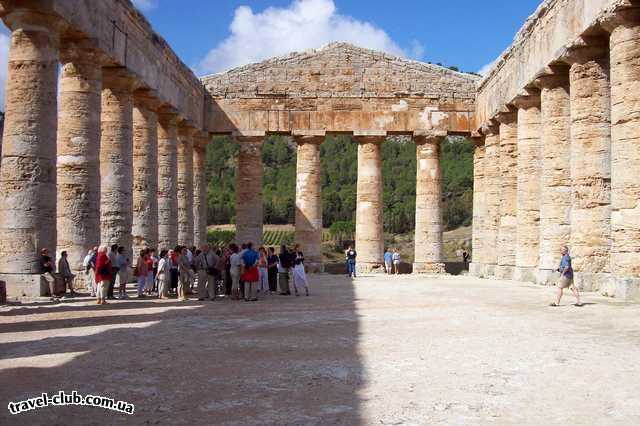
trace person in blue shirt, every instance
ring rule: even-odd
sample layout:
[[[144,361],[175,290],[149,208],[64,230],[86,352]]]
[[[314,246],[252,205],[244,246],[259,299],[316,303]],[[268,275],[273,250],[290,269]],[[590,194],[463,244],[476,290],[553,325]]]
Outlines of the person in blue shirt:
[[[555,302],[550,304],[550,306],[560,306],[560,301],[563,295],[563,290],[566,288],[570,288],[576,298],[576,302],[575,306],[582,306],[578,289],[574,286],[572,265],[567,246],[563,246],[561,249],[561,253],[562,257],[557,271],[560,273],[560,278],[557,283],[558,290],[557,291],[557,297]]]
[[[384,259],[385,269],[387,274],[392,274],[393,270],[392,271],[393,259],[393,255],[390,249],[388,247],[385,251],[384,255]]]

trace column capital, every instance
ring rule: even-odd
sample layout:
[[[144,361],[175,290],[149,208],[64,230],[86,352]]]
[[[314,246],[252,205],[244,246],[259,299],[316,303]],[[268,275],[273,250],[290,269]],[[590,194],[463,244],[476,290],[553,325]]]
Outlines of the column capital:
[[[416,145],[423,145],[428,143],[435,144],[439,144],[444,140],[446,136],[432,135],[414,135],[413,140]]]
[[[194,149],[202,150],[206,149],[207,145],[211,142],[211,138],[210,134],[206,131],[202,130],[198,130],[194,135]]]
[[[539,92],[537,93],[532,93],[520,95],[515,98],[512,103],[516,108],[521,109],[527,109],[539,107],[541,102]]]
[[[535,79],[533,84],[540,89],[552,89],[569,85],[569,66],[560,66],[558,67],[553,67],[548,70],[548,72],[539,76]]]
[[[67,38],[61,40],[60,54],[60,62],[63,64],[68,63],[91,64],[97,67],[103,67],[109,64],[110,60],[106,54],[100,49],[97,46],[97,41],[94,39],[85,38],[79,39],[65,39]]]
[[[233,138],[235,142],[242,145],[243,144],[257,144],[262,145],[264,141],[265,137],[263,136],[250,136],[234,135]]]
[[[12,8],[7,14],[3,16],[4,23],[13,31],[20,29],[34,31],[41,31],[45,30],[59,35],[67,29],[68,23],[51,10],[46,10],[49,8],[41,6],[40,2],[35,2],[31,7],[25,6]],[[5,9],[8,8],[3,5]]]
[[[495,120],[500,124],[509,125],[517,122],[517,112],[515,111],[502,111],[504,112],[500,112],[496,115]]]
[[[178,123],[178,135],[181,137],[190,138],[194,136],[194,135],[197,131],[197,129],[192,121],[187,119],[184,119]]]
[[[176,109],[169,105],[163,104],[157,110],[159,124],[160,123],[165,126],[177,126],[179,115]]]
[[[480,131],[483,136],[491,136],[498,135],[499,133],[499,123],[496,118],[493,119],[485,123],[481,126]]]
[[[293,135],[292,137],[295,142],[297,145],[312,144],[319,145],[323,143],[326,137],[322,136],[299,135]]]
[[[139,79],[128,71],[125,67],[103,67],[103,88],[109,88],[129,92],[135,91],[140,85]]]
[[[578,64],[583,64],[590,61],[606,58],[608,54],[608,40],[602,37],[580,37],[573,45],[567,48],[561,55],[559,59],[560,61],[569,65]]]
[[[162,104],[162,102],[157,96],[157,92],[153,90],[147,89],[139,89],[133,92],[134,98],[134,105],[143,107],[151,111],[157,112],[159,108]]]
[[[358,143],[361,144],[381,144],[385,141],[387,137],[385,136],[362,136],[358,135],[358,136],[355,135],[351,137]]]
[[[614,31],[617,28],[621,26],[627,27],[640,26],[640,7],[636,5],[629,6],[631,7],[619,9],[605,16],[599,23],[602,29],[610,33]]]

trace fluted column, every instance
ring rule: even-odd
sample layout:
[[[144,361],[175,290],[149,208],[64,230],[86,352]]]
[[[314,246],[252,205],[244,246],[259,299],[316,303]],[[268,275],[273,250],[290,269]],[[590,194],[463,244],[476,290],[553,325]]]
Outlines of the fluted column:
[[[381,144],[385,141],[385,136],[358,136],[353,138],[358,142],[358,168],[357,191],[356,222],[356,236],[357,266],[358,272],[382,272],[384,248],[383,221],[383,190],[381,152]]]
[[[611,133],[611,267],[612,281],[606,293],[624,299],[640,299],[640,116],[637,109],[640,104],[640,7],[617,12],[613,21],[606,23],[611,32],[610,41],[611,86]]]
[[[560,247],[569,244],[571,232],[570,216],[571,212],[571,177],[570,173],[571,157],[570,149],[571,145],[571,108],[569,86],[569,69],[558,68],[556,73],[539,78],[536,83],[541,90],[540,190],[539,255],[539,264],[537,282],[541,284],[553,284],[554,277],[553,273],[557,268]]]
[[[443,137],[437,136],[415,136],[414,141],[416,145],[416,206],[413,273],[444,273],[442,231],[443,233],[442,210],[442,175],[440,165],[440,147]]]
[[[178,127],[178,146],[177,150],[178,160],[178,184],[177,188],[178,194],[178,244],[189,247],[193,246],[193,230],[194,222],[193,207],[194,203],[193,180],[193,136],[196,129],[189,125],[183,124]]]
[[[158,187],[157,195],[158,201],[158,249],[165,249],[173,248],[177,245],[178,237],[177,214],[178,207],[177,190],[177,114],[173,111],[161,110],[158,115]]]
[[[99,169],[101,97],[102,83],[102,55],[86,40],[79,41],[64,41],[64,48],[61,52],[61,68],[57,141],[57,252],[67,251],[69,266],[79,277],[83,277],[83,260],[89,250],[100,243],[100,176]]]
[[[296,195],[295,230],[295,241],[300,245],[305,257],[305,265],[309,271],[318,272],[323,271],[322,262],[322,253],[321,249],[323,228],[322,223],[322,201],[320,147],[325,137],[307,136],[294,136],[297,146]]]
[[[206,163],[206,147],[209,141],[209,135],[201,131],[194,140],[193,155],[194,207],[193,205],[194,225],[194,243],[198,248],[207,242],[207,185],[205,169]]]
[[[142,248],[156,248],[158,244],[158,199],[157,195],[158,187],[158,122],[157,109],[161,103],[150,91],[136,91],[134,95],[133,118],[133,224],[132,228],[133,240],[133,254],[135,259]]]
[[[236,136],[236,141],[239,145],[237,174],[236,179],[236,240],[239,244],[251,242],[257,245],[262,245],[263,221],[263,179],[262,148],[264,137],[256,137]]]
[[[500,174],[499,181],[500,189],[499,194],[500,198],[497,243],[497,265],[495,269],[495,277],[499,279],[512,280],[514,276],[516,261],[516,237],[518,233],[517,220],[517,196],[518,174],[518,125],[516,112],[505,112],[498,114],[497,119],[500,123],[499,130],[499,166]]]
[[[498,248],[497,243],[500,206],[500,156],[499,135],[498,126],[492,125],[482,130],[485,135],[485,156],[484,161],[486,210],[486,219],[484,223],[483,259],[484,263],[484,268],[483,277],[494,276],[497,263],[497,252]]]
[[[610,269],[610,220],[611,208],[610,204],[611,190],[611,131],[610,127],[611,107],[608,52],[604,43],[599,45],[594,40],[591,45],[573,49],[566,60],[572,64],[570,72],[571,114],[571,176],[572,180],[571,209],[571,242],[569,246],[573,258],[574,278],[577,285],[586,290],[598,290],[602,283],[608,282]]]
[[[40,272],[40,251],[43,247],[54,251],[56,243],[56,103],[59,31],[55,18],[35,11],[17,10],[2,18],[12,30],[8,62],[5,97],[5,118],[3,136],[2,159],[0,169],[0,274],[36,274]],[[6,279],[10,287],[14,284]]]
[[[536,282],[539,257],[539,227],[540,205],[540,125],[541,119],[539,93],[517,98],[514,104],[518,108],[517,175],[517,221],[516,266],[513,279],[520,281]]]
[[[123,68],[108,68],[103,68],[103,88],[102,93],[100,165],[101,183],[101,238],[102,244],[107,245],[117,244],[124,247],[127,253],[131,253],[132,242],[133,200],[132,192],[133,184],[133,174],[132,119],[133,93],[135,82],[131,75]]]
[[[474,139],[475,144],[473,165],[474,169],[473,205],[472,242],[471,263],[469,266],[469,274],[473,276],[479,277],[483,275],[484,239],[483,230],[487,212],[485,190],[485,176],[484,167],[485,152],[484,137]]]

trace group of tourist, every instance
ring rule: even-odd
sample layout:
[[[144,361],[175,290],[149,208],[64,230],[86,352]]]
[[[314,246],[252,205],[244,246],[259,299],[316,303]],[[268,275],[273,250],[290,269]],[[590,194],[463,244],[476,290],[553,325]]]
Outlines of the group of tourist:
[[[83,262],[86,286],[92,297],[97,297],[97,304],[106,304],[108,299],[115,299],[114,289],[118,288],[118,299],[128,299],[126,287],[134,275],[138,299],[155,295],[162,300],[173,295],[179,300],[185,300],[196,290],[198,300],[216,300],[217,296],[223,294],[235,300],[257,301],[259,296],[266,296],[277,292],[281,295],[291,295],[291,284],[296,297],[303,291],[309,296],[309,288],[304,265],[304,255],[297,244],[292,251],[282,244],[278,255],[273,247],[255,249],[251,242],[239,246],[233,243],[224,248],[215,249],[206,244],[199,249],[193,247],[177,246],[171,250],[163,250],[157,255],[155,249],[144,249],[140,251],[132,271],[130,259],[122,246],[115,244],[109,249],[105,246],[89,250]],[[75,277],[68,264],[66,251],[61,253],[57,271],[48,250],[44,248],[41,253],[41,264],[43,275],[48,283],[52,299],[58,299],[57,278],[65,284],[64,297],[76,295],[72,284]]]

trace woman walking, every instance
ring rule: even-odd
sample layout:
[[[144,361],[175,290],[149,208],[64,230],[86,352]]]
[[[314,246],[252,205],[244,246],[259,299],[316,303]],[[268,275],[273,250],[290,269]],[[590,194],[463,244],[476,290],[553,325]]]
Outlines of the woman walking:
[[[168,290],[170,279],[170,260],[171,250],[169,253],[169,257],[166,250],[162,250],[160,254],[160,258],[158,264],[156,276],[158,295],[158,299],[168,299]]]
[[[259,274],[259,286],[258,291],[261,295],[265,295],[270,293],[268,272],[268,265],[267,252],[265,247],[261,246],[259,250],[259,258],[258,262]]]
[[[555,307],[560,306],[560,301],[563,295],[563,290],[566,288],[570,288],[576,298],[576,302],[575,306],[582,306],[578,289],[574,286],[573,277],[573,271],[570,257],[568,251],[568,247],[564,246],[561,249],[561,253],[562,257],[557,271],[560,272],[560,278],[557,284],[557,297],[555,302],[549,305]]]
[[[293,281],[294,288],[296,296],[299,296],[298,287],[304,287],[306,296],[309,296],[308,282],[307,281],[304,265],[304,255],[300,250],[299,245],[295,245],[294,250],[294,254]]]
[[[112,279],[111,272],[112,270],[111,261],[107,254],[107,246],[103,246],[99,248],[96,260],[96,271],[95,276],[96,290],[97,304],[107,304],[107,298],[108,286]]]

